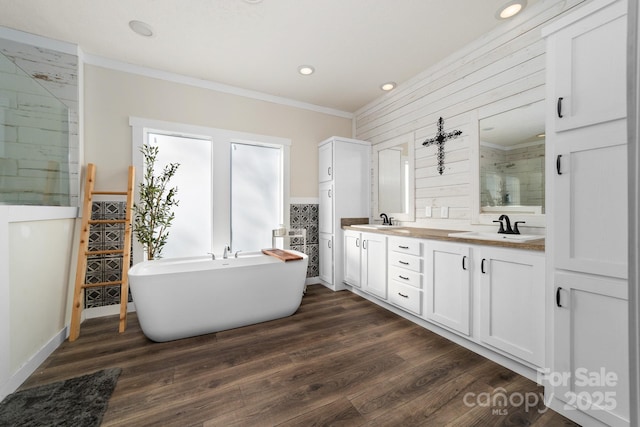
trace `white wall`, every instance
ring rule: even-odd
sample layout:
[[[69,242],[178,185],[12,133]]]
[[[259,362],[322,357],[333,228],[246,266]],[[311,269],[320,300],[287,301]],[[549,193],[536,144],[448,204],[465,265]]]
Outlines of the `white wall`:
[[[16,389],[65,338],[66,330],[67,293],[70,274],[70,258],[77,208],[22,206],[0,206],[0,400]]]
[[[126,171],[132,160],[130,116],[158,120],[287,138],[291,140],[291,198],[318,197],[318,175],[317,144],[331,135],[351,137],[352,121],[347,118],[240,96],[117,70],[85,64],[85,161],[95,163],[97,168],[96,189],[124,188],[126,183]]]
[[[583,0],[544,0],[527,9],[520,15],[407,82],[398,86],[394,91],[356,111],[355,138],[371,141],[375,145],[413,132],[415,136],[416,221],[414,226],[436,228],[471,229],[473,196],[478,177],[471,174],[473,167],[471,163],[478,137],[477,120],[483,110],[494,109],[496,103],[511,102],[515,98],[527,99],[531,93],[540,93],[545,81],[545,46],[540,33],[542,26],[581,2]],[[444,117],[444,131],[462,130],[462,136],[445,142],[445,170],[442,176],[437,173],[436,146],[423,147],[421,142],[436,135],[438,117]],[[449,218],[443,219],[439,217],[440,207],[449,207]],[[425,206],[433,207],[433,218],[425,217]]]

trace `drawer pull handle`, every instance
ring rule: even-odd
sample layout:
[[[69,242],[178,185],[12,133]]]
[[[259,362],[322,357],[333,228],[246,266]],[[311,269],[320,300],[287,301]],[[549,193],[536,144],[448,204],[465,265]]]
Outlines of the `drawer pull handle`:
[[[559,97],[557,101],[557,114],[559,118],[563,118],[562,109],[562,105],[563,97]]]
[[[327,172],[328,176],[331,176],[332,174],[332,168],[330,167],[328,167]]]
[[[356,242],[356,247],[358,247],[359,249],[360,245],[360,240],[361,239],[357,238],[355,244]]]
[[[462,261],[462,268],[463,270],[467,270],[465,263],[465,262],[467,258],[467,256],[463,256]]]
[[[561,159],[562,155],[560,154],[559,154],[556,159],[556,167],[557,173],[558,175],[562,175],[561,168]]]
[[[409,265],[411,263],[407,262],[404,262],[406,261],[399,260],[398,262],[401,264],[405,265]]]
[[[563,289],[560,287],[558,287],[556,291],[556,305],[557,307],[562,308],[563,306],[561,305],[560,296],[560,291]]]
[[[398,277],[404,280],[409,280],[409,277],[404,277],[406,276],[399,275]]]
[[[481,264],[481,273],[486,274],[485,267],[485,263],[486,259],[482,259]]]
[[[401,249],[410,249],[408,248],[410,247],[406,246],[399,245],[398,247]]]
[[[403,294],[399,292],[398,291],[398,295],[404,298],[408,298],[408,295]]]

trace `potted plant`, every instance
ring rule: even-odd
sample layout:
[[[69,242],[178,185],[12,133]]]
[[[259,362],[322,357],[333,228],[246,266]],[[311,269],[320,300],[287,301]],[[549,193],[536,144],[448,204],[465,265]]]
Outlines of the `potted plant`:
[[[178,187],[168,188],[169,181],[175,175],[180,163],[170,163],[165,165],[161,173],[153,173],[159,149],[155,146],[144,144],[140,150],[144,158],[144,175],[143,180],[139,185],[139,202],[134,204],[133,211],[134,217],[133,226],[136,237],[146,250],[147,259],[151,260],[161,257],[161,253],[169,235],[169,228],[175,216],[172,207],[179,205],[176,197]]]

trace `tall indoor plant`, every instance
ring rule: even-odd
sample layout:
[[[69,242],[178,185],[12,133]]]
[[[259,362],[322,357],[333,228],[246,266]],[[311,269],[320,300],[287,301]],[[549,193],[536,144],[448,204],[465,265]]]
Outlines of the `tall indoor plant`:
[[[144,144],[140,150],[144,158],[144,175],[143,180],[139,185],[139,202],[135,204],[133,209],[134,219],[133,229],[136,237],[146,250],[147,259],[150,260],[161,257],[161,253],[169,235],[169,228],[175,216],[172,208],[178,205],[178,200],[176,199],[177,187],[168,188],[169,181],[175,175],[180,163],[170,163],[165,165],[161,173],[153,174],[159,149],[155,146]]]

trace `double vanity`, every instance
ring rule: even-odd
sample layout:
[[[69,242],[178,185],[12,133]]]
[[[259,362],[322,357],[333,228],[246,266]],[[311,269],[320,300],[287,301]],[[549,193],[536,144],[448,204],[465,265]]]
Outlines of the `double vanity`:
[[[447,230],[366,224],[355,224],[356,220],[347,219],[343,221],[344,239],[344,282],[350,290],[396,313],[510,368],[533,380],[537,380],[537,369],[544,367],[545,345],[545,271],[544,238],[540,236],[525,236],[520,240],[516,240],[517,235],[482,233],[464,233]]]

